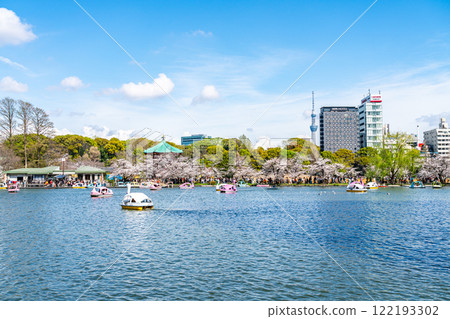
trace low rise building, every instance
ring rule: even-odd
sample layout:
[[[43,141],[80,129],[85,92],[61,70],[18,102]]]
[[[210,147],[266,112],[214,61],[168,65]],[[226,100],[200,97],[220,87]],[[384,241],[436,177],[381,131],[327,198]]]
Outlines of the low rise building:
[[[439,128],[434,129],[424,132],[424,142],[427,146],[430,153],[437,155],[446,156],[446,157],[450,156],[450,130],[447,123],[445,118],[441,118]]]
[[[48,166],[50,167],[36,168],[23,168],[6,171],[4,173],[9,181],[15,181],[26,184],[41,184],[50,179],[57,177],[65,177],[82,181],[96,181],[105,180],[106,171],[102,169],[89,166],[81,166],[75,170],[71,169],[62,170],[57,166]]]
[[[210,138],[212,137],[204,134],[196,134],[194,135],[186,136],[182,136],[181,139],[181,145],[185,146],[188,145],[189,145],[201,140]]]

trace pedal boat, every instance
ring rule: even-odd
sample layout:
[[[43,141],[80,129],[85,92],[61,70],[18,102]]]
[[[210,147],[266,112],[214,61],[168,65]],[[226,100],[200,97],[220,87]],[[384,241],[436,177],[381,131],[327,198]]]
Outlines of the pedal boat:
[[[365,187],[366,189],[370,190],[374,190],[378,189],[379,185],[375,182],[370,182],[366,184]]]
[[[106,187],[96,187],[94,188],[93,188],[90,194],[91,197],[100,198],[113,196],[113,191],[109,189]]]
[[[194,187],[194,183],[187,182],[182,184],[178,187],[181,189],[193,189]]]
[[[357,182],[351,182],[347,187],[347,192],[362,193],[366,193],[367,191],[367,190],[364,186],[364,185]]]
[[[153,203],[151,199],[146,195],[143,193],[131,193],[131,186],[129,183],[127,186],[127,193],[124,197],[121,204],[122,209],[135,210],[153,209]]]
[[[220,192],[223,193],[229,194],[233,194],[237,193],[237,189],[235,183],[235,181],[233,181],[233,184],[223,184],[220,188]]]
[[[20,189],[19,188],[17,184],[13,184],[8,187],[8,192],[11,193],[15,193],[19,192]]]

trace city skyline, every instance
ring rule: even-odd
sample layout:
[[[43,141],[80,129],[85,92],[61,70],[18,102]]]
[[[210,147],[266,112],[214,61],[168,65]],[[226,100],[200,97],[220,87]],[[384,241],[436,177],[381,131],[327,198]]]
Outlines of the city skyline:
[[[194,7],[188,3],[148,3],[141,1],[131,8],[124,2],[113,3],[77,1],[80,5],[126,49],[156,81],[157,85],[105,34],[73,0],[55,6],[51,1],[7,1],[2,2],[0,17],[5,22],[0,30],[0,95],[25,100],[48,111],[59,133],[73,133],[94,136],[127,138],[134,130],[149,127],[177,139],[187,132],[229,137],[245,134],[255,141],[259,136],[279,137],[310,136],[311,91],[315,91],[316,108],[327,105],[357,105],[369,89],[383,94],[384,122],[390,124],[392,131],[416,132],[418,124],[422,133],[437,126],[440,117],[450,117],[448,112],[450,60],[447,55],[450,40],[448,16],[450,5],[444,1],[421,3],[379,1],[277,102],[266,113],[262,114],[325,49],[371,5],[374,1],[349,1],[308,4],[289,1],[278,4],[264,1],[233,4],[222,2],[209,3],[200,1]]]

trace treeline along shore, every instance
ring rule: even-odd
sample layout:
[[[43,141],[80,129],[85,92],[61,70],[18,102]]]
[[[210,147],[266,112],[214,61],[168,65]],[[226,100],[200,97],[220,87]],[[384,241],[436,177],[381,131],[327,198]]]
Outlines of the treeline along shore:
[[[206,139],[187,146],[178,145],[169,141],[157,141],[138,137],[126,140],[115,138],[88,137],[74,134],[56,135],[53,123],[45,110],[22,100],[16,100],[5,97],[0,102],[0,172],[21,168],[38,168],[63,165],[68,172],[83,166],[102,168],[113,178],[119,177],[124,181],[133,181],[155,179],[177,183],[190,180],[205,184],[213,184],[216,179],[231,180],[235,179],[255,183],[268,181],[293,185],[325,185],[346,183],[350,180],[362,178],[388,184],[401,184],[416,179],[426,182],[439,181],[443,183],[448,182],[450,175],[450,160],[444,157],[424,155],[418,150],[410,147],[409,135],[399,132],[385,137],[390,143],[383,143],[380,148],[363,148],[356,152],[345,149],[341,149],[335,152],[323,151],[309,141],[298,138],[287,139],[280,147],[263,148],[254,147],[249,139],[244,135],[234,138],[217,138]],[[160,143],[166,143],[182,152],[145,153],[149,149]]]

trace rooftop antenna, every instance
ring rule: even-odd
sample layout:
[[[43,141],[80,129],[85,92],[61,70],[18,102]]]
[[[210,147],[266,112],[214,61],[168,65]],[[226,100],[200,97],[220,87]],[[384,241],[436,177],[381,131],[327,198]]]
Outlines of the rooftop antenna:
[[[417,125],[417,149],[420,150],[419,133],[420,135],[419,129],[419,125]]]

